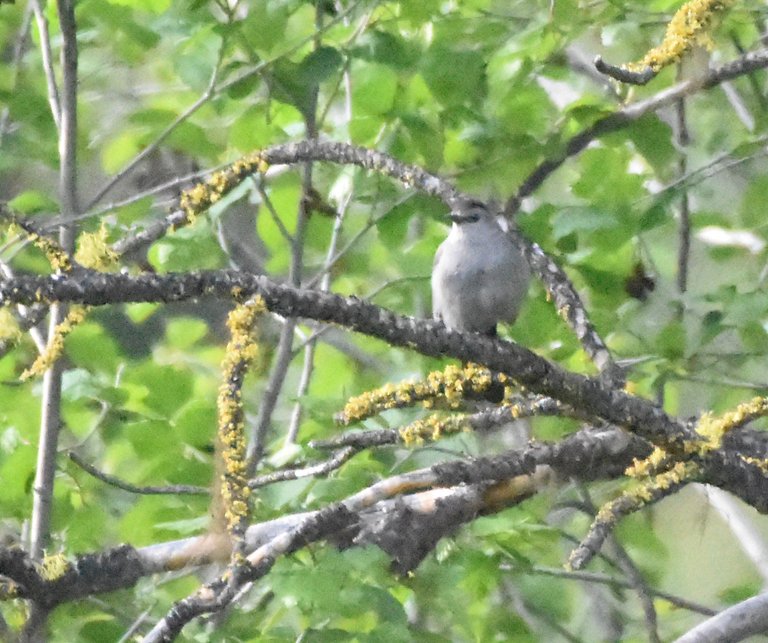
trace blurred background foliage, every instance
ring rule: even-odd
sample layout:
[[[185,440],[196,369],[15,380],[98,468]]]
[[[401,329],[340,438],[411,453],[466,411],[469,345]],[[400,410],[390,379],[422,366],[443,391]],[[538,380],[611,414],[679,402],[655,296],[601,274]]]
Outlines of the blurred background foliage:
[[[332,1],[81,0],[76,6],[79,49],[79,176],[84,232],[106,224],[113,240],[165,213],[186,182],[152,193],[167,181],[219,166],[257,148],[303,138],[312,122],[321,137],[374,148],[442,175],[483,198],[507,199],[531,171],[573,135],[625,102],[646,97],[675,82],[680,70],[668,69],[646,87],[626,89],[594,74],[590,64],[596,53],[617,64],[637,59],[660,40],[679,2],[606,0]],[[700,94],[603,138],[563,166],[524,204],[517,220],[522,230],[554,256],[576,284],[600,333],[619,359],[628,361],[632,388],[680,416],[722,410],[768,388],[765,224],[767,100],[764,72]],[[568,484],[498,515],[479,519],[439,546],[410,578],[393,578],[383,553],[312,548],[285,559],[224,620],[196,623],[184,631],[185,640],[304,641],[437,641],[646,639],[640,603],[631,591],[544,575],[541,568],[559,568],[590,518],[574,508],[585,491]],[[198,534],[208,522],[206,498],[129,495],[93,479],[65,458],[70,447],[102,469],[136,484],[210,484],[216,393],[224,342],[224,303],[166,305],[138,304],[94,311],[67,341],[60,466],[56,481],[53,549],[67,553],[93,551],[126,541],[136,546]],[[313,187],[334,208],[348,203],[330,287],[409,315],[428,316],[431,257],[448,229],[442,204],[358,169],[316,164]],[[690,489],[622,523],[617,536],[653,586],[717,608],[754,593],[763,582],[701,490]],[[39,37],[26,2],[0,6],[0,197],[45,225],[57,214],[57,134],[50,115]],[[287,279],[292,253],[283,229],[295,233],[302,182],[300,171],[273,170],[262,185],[248,180],[204,219],[157,242],[132,264],[160,272],[237,266]],[[297,442],[336,434],[332,416],[348,396],[388,382],[425,374],[443,363],[363,337],[332,332],[318,346]],[[25,341],[0,360],[0,515],[7,540],[17,540],[29,515],[40,414],[40,382],[17,379],[34,357],[34,344]],[[321,506],[386,476],[461,454],[481,454],[498,449],[505,440],[464,435],[408,453],[400,448],[361,454],[328,479],[281,483],[258,492],[255,520]],[[55,640],[116,641],[144,610],[154,619],[197,586],[198,578],[181,575],[142,580],[135,589],[60,607],[50,622]],[[509,337],[570,369],[595,372],[537,283]],[[727,14],[716,33],[710,64],[721,64],[758,45],[766,30],[766,4],[747,0]],[[283,448],[302,368],[301,335],[268,434],[264,468],[317,455],[307,447]],[[306,284],[323,270],[334,218],[315,210],[307,222],[300,279]],[[269,374],[279,322],[263,327],[263,351],[245,391],[249,421],[254,422]],[[19,272],[50,270],[41,252],[7,237],[1,258]],[[679,203],[689,201],[692,242],[686,288],[679,285]],[[700,618],[658,599],[662,639],[680,634]],[[552,418],[533,421],[532,435],[554,440],[575,426]],[[100,189],[149,145],[157,147],[96,202]],[[370,425],[400,426],[421,412],[392,411]],[[45,3],[54,55],[61,45],[54,3]],[[589,489],[596,504],[613,496],[618,485],[603,483]],[[21,606],[6,602],[0,609],[12,625],[22,621]],[[610,562],[599,558],[591,569],[619,576]],[[679,110],[683,109],[690,141],[680,143]],[[766,521],[749,516],[763,533]]]

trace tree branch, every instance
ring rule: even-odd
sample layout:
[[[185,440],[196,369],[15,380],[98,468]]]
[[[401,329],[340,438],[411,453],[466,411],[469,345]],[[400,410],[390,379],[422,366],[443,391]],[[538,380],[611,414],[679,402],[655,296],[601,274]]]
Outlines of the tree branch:
[[[138,486],[127,482],[117,477],[103,472],[84,460],[73,450],[68,453],[70,459],[90,475],[107,484],[128,492],[140,495],[209,495],[211,490],[207,487],[188,485],[146,486]]]
[[[77,171],[77,78],[78,54],[73,0],[58,0],[57,4],[62,41],[61,61],[62,71],[62,91],[60,109],[59,148],[59,195],[63,216],[78,214]],[[30,531],[30,549],[33,557],[37,559],[41,557],[49,535],[50,519],[60,421],[61,387],[62,365],[57,361],[45,374],[43,382],[42,414],[36,473],[33,490],[33,506]],[[51,308],[49,327],[49,343],[55,334],[55,329],[66,317],[66,309],[58,303]],[[61,226],[59,236],[59,244],[67,252],[71,252],[74,244],[74,232],[72,227]]]
[[[721,612],[690,630],[682,636],[676,639],[675,643],[731,643],[743,640],[751,636],[765,633],[768,629],[768,593],[764,593],[741,602]]]
[[[507,374],[533,392],[552,397],[607,421],[633,430],[643,437],[670,445],[681,445],[684,439],[698,439],[694,432],[683,423],[670,417],[651,402],[608,387],[597,379],[566,371],[516,343],[446,329],[440,322],[405,317],[355,298],[314,291],[308,291],[274,283],[266,277],[232,271],[215,271],[164,275],[150,274],[135,276],[87,271],[76,277],[68,275],[19,277],[0,283],[0,303],[31,303],[41,301],[74,302],[97,306],[111,303],[180,301],[209,296],[230,299],[236,292],[238,297],[262,295],[269,310],[287,317],[301,317],[338,324],[384,340],[392,345],[411,348],[430,356],[447,355],[485,365],[492,370]]]
[[[510,216],[518,211],[523,199],[530,195],[556,170],[568,159],[584,150],[592,141],[604,135],[618,130],[647,114],[674,103],[681,98],[705,89],[709,89],[726,81],[768,66],[768,50],[759,50],[745,55],[710,72],[702,78],[686,80],[660,92],[649,98],[626,106],[607,116],[600,119],[584,130],[567,141],[559,155],[546,159],[525,179],[515,195],[508,200],[504,209],[506,215]]]

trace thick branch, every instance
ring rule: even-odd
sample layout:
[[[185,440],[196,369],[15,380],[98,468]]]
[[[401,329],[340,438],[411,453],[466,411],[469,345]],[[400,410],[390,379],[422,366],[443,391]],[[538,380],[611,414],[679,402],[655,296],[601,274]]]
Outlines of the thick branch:
[[[696,439],[695,434],[681,422],[671,418],[651,402],[608,387],[596,379],[568,372],[514,343],[446,329],[441,323],[402,316],[361,300],[315,291],[308,291],[274,283],[265,277],[231,271],[205,272],[161,275],[151,274],[136,276],[87,272],[76,278],[68,275],[19,277],[0,284],[0,303],[32,303],[42,301],[77,302],[95,306],[122,302],[170,302],[209,296],[225,298],[261,295],[270,311],[289,317],[300,317],[334,323],[384,340],[392,345],[412,348],[426,355],[437,356],[447,355],[482,364],[493,370],[509,375],[532,392],[547,395],[609,422],[631,429],[647,439],[667,444],[680,444],[683,438]]]
[[[380,173],[442,200],[449,206],[455,198],[463,196],[449,182],[414,165],[409,165],[378,151],[339,142],[311,139],[272,147],[245,157],[204,183],[208,190],[216,193],[216,200],[238,185],[245,177],[270,165],[292,165],[314,161],[324,161],[344,165],[354,165]],[[609,351],[589,320],[580,297],[563,271],[538,245],[529,241],[513,229],[508,233],[524,251],[534,272],[540,277],[560,312],[572,328],[589,356],[599,368],[606,383],[621,389],[624,382],[623,372],[613,361]],[[184,209],[178,209],[146,229],[115,244],[114,249],[118,254],[125,254],[159,239],[171,228],[189,223],[189,213]],[[256,432],[261,435],[265,430],[264,423],[271,413],[269,396],[261,412]],[[286,339],[290,339],[290,327],[286,326],[281,339],[280,356],[287,360],[284,347]],[[278,359],[272,380],[278,381],[283,363]],[[197,215],[215,201],[208,197],[205,205],[198,204]],[[292,247],[297,247],[295,240],[288,238]],[[270,396],[275,397],[277,391],[272,391],[270,386]]]
[[[407,558],[396,537],[403,520],[408,520],[415,531],[425,532],[436,516],[446,534],[480,513],[489,513],[518,502],[536,489],[534,481],[546,467],[560,477],[587,481],[620,477],[633,459],[646,457],[650,452],[648,443],[620,430],[580,430],[555,444],[540,443],[493,457],[453,461],[385,479],[347,498],[342,504],[356,517],[323,535],[341,543],[385,545],[403,566]],[[58,579],[44,581],[22,550],[0,548],[0,574],[19,584],[19,596],[34,599],[43,605],[50,606],[100,593],[133,586],[139,577],[227,560],[229,551],[214,537],[210,535],[154,545],[136,550],[126,545],[104,552],[78,556]],[[285,516],[249,527],[245,536],[245,552],[254,552],[285,536],[319,513],[315,511]],[[759,458],[766,448],[760,432],[746,431],[744,440],[725,446],[727,450],[738,447],[747,449],[744,454]],[[454,504],[450,512],[453,522],[439,518],[441,500],[451,497]],[[729,471],[737,492],[750,484],[750,480],[739,476],[739,471]],[[768,498],[768,481],[763,475],[753,492]],[[477,485],[488,490],[479,496],[474,491],[468,495],[461,494],[460,490]],[[703,477],[711,482],[710,476],[720,464],[704,465]],[[509,486],[487,487],[491,484],[515,482],[516,495],[507,493]],[[414,567],[429,551],[422,548],[419,558],[408,559]],[[519,481],[532,476],[532,485]]]
[[[675,643],[721,643],[741,641],[751,636],[765,633],[768,629],[768,593],[763,593],[735,605],[723,611],[690,630],[682,636],[676,639]]]

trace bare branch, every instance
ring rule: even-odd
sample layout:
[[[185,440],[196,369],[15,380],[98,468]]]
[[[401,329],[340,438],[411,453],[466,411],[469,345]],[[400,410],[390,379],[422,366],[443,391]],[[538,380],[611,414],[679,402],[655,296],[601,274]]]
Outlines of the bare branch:
[[[515,195],[508,200],[504,209],[506,215],[510,216],[518,211],[523,199],[530,195],[556,170],[569,158],[583,151],[593,140],[622,128],[647,114],[674,103],[681,98],[768,66],[768,49],[747,54],[710,72],[702,78],[686,80],[660,92],[651,97],[626,106],[607,116],[600,119],[565,143],[559,155],[546,159],[525,179]]]
[[[314,477],[326,474],[340,467],[357,453],[361,449],[349,446],[343,449],[326,461],[299,469],[281,470],[259,476],[249,481],[248,486],[252,489],[254,489],[278,482],[299,479],[307,477]]]
[[[48,98],[53,120],[57,129],[61,130],[61,112],[62,110],[59,97],[59,91],[55,76],[47,19],[40,4],[40,0],[31,0],[31,5],[33,9],[38,30],[44,74],[46,79]]]
[[[191,485],[144,486],[134,485],[114,476],[101,471],[81,458],[77,453],[71,450],[68,454],[71,460],[89,474],[107,484],[131,493],[142,495],[209,495],[211,490],[207,487],[203,487]]]
[[[695,627],[682,636],[676,639],[675,643],[731,643],[743,640],[754,635],[764,634],[768,629],[768,593],[763,593],[726,609]]]
[[[59,146],[59,196],[64,217],[78,214],[77,173],[77,74],[78,56],[74,7],[74,0],[58,0],[57,4],[62,41],[61,61],[62,71],[62,91],[60,107]],[[60,422],[61,386],[62,365],[57,361],[45,374],[43,382],[43,404],[36,473],[33,491],[33,506],[30,533],[30,550],[33,558],[40,559],[48,538]],[[66,309],[58,303],[51,308],[49,331],[49,343],[55,334],[54,330],[66,317]],[[74,229],[62,225],[59,235],[59,245],[67,252],[71,253],[74,243]]]
[[[138,154],[104,185],[88,203],[85,209],[90,210],[97,204],[143,159],[158,148],[160,144],[170,136],[177,127],[187,120],[202,107],[213,98],[227,92],[231,88],[254,76],[261,74],[266,69],[277,61],[286,59],[316,37],[312,34],[273,58],[269,60],[261,62],[243,74],[226,82],[216,85],[218,78],[223,50],[223,42],[219,52],[219,58],[214,69],[208,86],[201,96],[161,132],[155,140]],[[354,2],[325,25],[322,29],[329,29],[357,8],[358,3]]]
[[[561,568],[553,568],[537,565],[520,569],[521,572],[525,572],[544,575],[558,578],[591,583],[596,583],[622,588],[633,589],[633,584],[626,580],[597,572],[579,571],[568,571]],[[716,611],[707,607],[672,594],[649,587],[648,591],[653,597],[662,599],[677,607],[705,615],[716,615]],[[511,571],[517,571],[515,567],[511,567]]]

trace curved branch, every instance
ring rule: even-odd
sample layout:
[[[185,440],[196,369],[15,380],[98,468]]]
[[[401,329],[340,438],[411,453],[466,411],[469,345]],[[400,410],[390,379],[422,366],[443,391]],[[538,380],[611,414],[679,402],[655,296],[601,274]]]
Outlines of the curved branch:
[[[404,566],[415,565],[431,550],[422,548],[419,559],[408,559],[402,554],[409,549],[396,536],[406,519],[415,532],[426,534],[430,527],[439,524],[444,535],[481,513],[494,512],[524,499],[536,491],[538,483],[552,478],[547,468],[560,477],[587,481],[620,477],[633,459],[646,457],[651,450],[647,443],[620,430],[611,429],[599,431],[582,430],[555,444],[540,443],[494,457],[453,461],[384,479],[342,501],[347,513],[345,520],[313,534],[315,540],[328,537],[345,545],[373,543],[383,547]],[[58,578],[45,581],[22,550],[0,548],[0,574],[16,582],[19,598],[32,598],[46,606],[131,586],[144,576],[226,560],[230,552],[214,537],[207,535],[135,549],[128,546],[80,556],[68,563]],[[296,530],[321,518],[321,510],[285,516],[249,527],[245,535],[246,552],[256,554],[251,563],[262,564],[268,554],[279,554],[289,541],[303,547],[313,540],[293,541]],[[757,444],[758,432],[752,432],[751,438],[739,444]],[[444,502],[451,502],[449,514],[440,514]],[[269,568],[259,567],[257,574],[267,572]],[[750,453],[759,454],[761,449],[755,448]],[[764,483],[761,493],[768,496]]]
[[[212,271],[165,275],[147,274],[135,276],[87,271],[76,277],[68,275],[18,277],[0,284],[0,303],[29,303],[41,301],[76,302],[99,306],[112,303],[181,301],[206,296],[224,298],[262,296],[269,310],[287,317],[301,317],[338,324],[359,332],[380,338],[395,346],[408,347],[431,357],[447,355],[485,365],[492,370],[507,374],[530,391],[552,397],[611,423],[626,427],[645,438],[671,446],[682,446],[683,441],[699,439],[691,428],[672,418],[651,402],[606,386],[600,380],[567,371],[515,343],[446,329],[440,322],[401,316],[378,306],[353,298],[315,291],[308,291],[274,283],[266,277],[232,271]]]
[[[600,119],[565,143],[564,147],[559,155],[546,159],[525,179],[515,195],[507,201],[504,211],[507,216],[513,215],[519,208],[523,199],[531,194],[556,170],[569,158],[583,151],[593,140],[622,128],[643,116],[673,103],[681,98],[701,90],[710,88],[737,77],[768,66],[768,48],[744,55],[738,59],[711,71],[703,77],[684,81],[664,90],[649,98],[626,106],[607,116]]]
[[[193,212],[198,215],[247,177],[272,165],[293,165],[310,161],[322,161],[345,165],[355,165],[382,174],[425,193],[439,198],[450,207],[454,199],[469,196],[459,192],[451,183],[414,165],[409,165],[381,152],[341,142],[327,142],[310,139],[272,147],[243,157],[199,186],[206,194],[206,205],[197,204]],[[590,321],[579,296],[565,273],[538,245],[529,241],[514,229],[508,233],[524,252],[533,270],[542,280],[552,297],[558,309],[572,328],[588,355],[599,368],[606,383],[618,388],[623,387],[624,373],[614,362],[606,346]],[[183,208],[176,210],[144,230],[115,244],[114,249],[121,256],[161,238],[169,229],[189,223],[190,212]]]
[[[720,643],[740,641],[750,636],[765,633],[768,629],[768,593],[764,593],[741,602],[721,612],[690,630],[682,636],[676,639],[675,643]]]
[[[105,473],[87,462],[74,451],[70,451],[68,454],[71,460],[90,475],[107,484],[125,491],[139,495],[210,495],[210,488],[194,485],[141,486],[131,484],[115,476]]]

